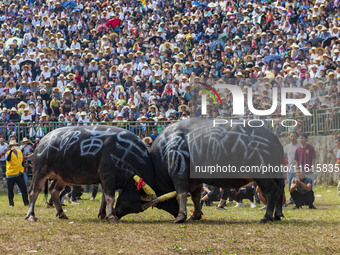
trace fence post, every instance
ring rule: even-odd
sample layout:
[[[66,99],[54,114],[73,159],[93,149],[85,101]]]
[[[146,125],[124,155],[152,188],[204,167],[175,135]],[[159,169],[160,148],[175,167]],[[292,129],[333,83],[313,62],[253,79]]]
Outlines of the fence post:
[[[318,134],[319,125],[318,120],[317,110],[313,110],[313,118],[314,132],[314,136],[317,136]]]

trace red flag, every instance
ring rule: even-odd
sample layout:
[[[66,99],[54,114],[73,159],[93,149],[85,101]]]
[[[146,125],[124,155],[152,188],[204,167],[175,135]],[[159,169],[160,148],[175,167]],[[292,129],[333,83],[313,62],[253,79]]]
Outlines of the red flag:
[[[106,26],[110,28],[111,26],[111,28],[115,28],[116,26],[120,25],[121,20],[119,19],[113,19],[109,20],[106,24]]]
[[[251,44],[252,42],[252,47],[255,49],[257,49],[256,43],[254,38],[253,40],[252,38]]]

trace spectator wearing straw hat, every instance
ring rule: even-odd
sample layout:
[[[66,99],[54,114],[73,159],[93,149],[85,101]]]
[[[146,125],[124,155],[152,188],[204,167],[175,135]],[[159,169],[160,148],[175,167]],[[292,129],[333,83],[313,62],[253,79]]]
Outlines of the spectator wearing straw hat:
[[[32,121],[32,117],[30,113],[30,109],[29,108],[25,108],[23,112],[23,115],[21,117],[21,121],[27,122],[31,122]]]
[[[16,108],[14,107],[12,107],[10,112],[9,121],[12,122],[20,122],[21,118],[21,117],[17,112]]]
[[[14,206],[14,200],[13,202],[14,194],[13,190],[16,183],[21,191],[24,204],[26,207],[29,203],[28,198],[27,188],[23,174],[24,170],[23,163],[23,155],[19,147],[19,145],[15,140],[11,140],[9,144],[9,150],[6,154],[6,174],[8,190],[9,205],[12,207]]]

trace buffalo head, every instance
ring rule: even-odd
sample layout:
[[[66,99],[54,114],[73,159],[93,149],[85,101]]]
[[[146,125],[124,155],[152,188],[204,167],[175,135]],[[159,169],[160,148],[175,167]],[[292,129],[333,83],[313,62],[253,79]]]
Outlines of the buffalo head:
[[[140,178],[138,176],[134,176],[133,180],[131,180],[128,184],[121,192],[118,197],[115,209],[116,214],[119,219],[129,213],[138,213],[143,211],[150,207],[150,201],[157,199],[156,194],[154,190]],[[136,181],[137,187],[134,184]]]
[[[134,176],[134,179],[137,185],[137,190],[134,186],[133,188],[129,187],[123,189],[118,198],[115,210],[117,217],[120,218],[130,213],[138,213],[143,211],[152,206],[156,206],[157,208],[162,209],[168,212],[176,217],[178,213],[178,201],[173,197],[176,197],[176,192],[171,192],[158,197],[153,189],[140,178],[138,176]]]

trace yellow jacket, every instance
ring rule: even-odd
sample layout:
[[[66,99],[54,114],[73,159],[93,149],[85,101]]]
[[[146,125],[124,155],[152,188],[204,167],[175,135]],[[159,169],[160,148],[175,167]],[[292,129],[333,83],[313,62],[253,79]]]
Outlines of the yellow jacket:
[[[13,151],[11,157],[10,161],[8,161],[6,160],[6,175],[10,176],[13,175],[18,175],[21,171],[21,173],[24,172],[24,167],[22,166],[23,162],[23,155],[21,151],[22,150],[17,150],[17,157]],[[9,149],[6,154],[6,159],[8,155],[9,155],[10,151]]]

